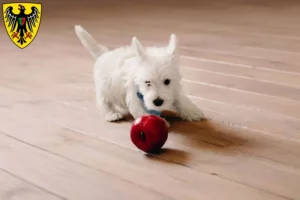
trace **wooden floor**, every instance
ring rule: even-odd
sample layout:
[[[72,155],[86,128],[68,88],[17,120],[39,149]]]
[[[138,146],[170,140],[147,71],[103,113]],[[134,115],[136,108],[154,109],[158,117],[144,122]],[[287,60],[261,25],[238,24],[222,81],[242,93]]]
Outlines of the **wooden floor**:
[[[85,1],[81,0],[49,1],[44,0],[42,22],[38,35],[31,45],[21,51],[9,40],[1,20],[0,43],[0,199],[43,200],[142,200],[218,200],[271,200],[300,199],[300,1],[265,0],[185,1],[175,0]],[[111,48],[130,44],[132,36],[136,36],[146,45],[167,44],[171,31],[180,36],[181,58],[181,71],[183,75],[183,86],[187,94],[206,114],[208,121],[196,123],[174,121],[164,151],[158,156],[146,156],[135,148],[129,137],[130,122],[108,123],[99,115],[95,103],[95,96],[92,78],[93,60],[75,37],[74,24],[81,24],[101,43]]]

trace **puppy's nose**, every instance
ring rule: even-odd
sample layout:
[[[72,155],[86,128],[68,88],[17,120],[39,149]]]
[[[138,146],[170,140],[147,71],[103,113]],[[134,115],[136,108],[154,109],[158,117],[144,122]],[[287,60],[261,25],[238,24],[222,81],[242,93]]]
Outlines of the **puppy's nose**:
[[[156,98],[153,102],[155,106],[161,106],[163,103],[165,101],[159,98]]]

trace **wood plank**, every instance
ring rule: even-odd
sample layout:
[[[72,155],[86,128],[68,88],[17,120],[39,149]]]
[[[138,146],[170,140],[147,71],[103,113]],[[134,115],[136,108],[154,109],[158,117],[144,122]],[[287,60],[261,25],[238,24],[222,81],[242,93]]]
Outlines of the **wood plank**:
[[[82,22],[84,27],[101,43],[107,45],[113,46],[126,45],[130,44],[131,39],[133,36],[137,36],[142,40],[145,45],[161,45],[167,43],[170,31],[177,33],[180,39],[181,51],[182,55],[204,58],[214,60],[219,60],[240,64],[263,67],[267,69],[275,69],[285,71],[298,73],[300,72],[298,67],[299,63],[298,56],[299,58],[299,50],[289,51],[278,49],[272,49],[264,48],[259,45],[255,47],[248,46],[240,43],[232,44],[237,41],[237,36],[228,35],[231,39],[226,38],[226,34],[222,32],[216,36],[212,33],[190,33],[183,30],[173,29],[166,30],[166,29],[159,30],[149,36],[147,27],[141,27],[140,29],[134,28],[135,24],[131,24],[122,25],[122,32],[115,29],[96,28],[88,23]],[[261,41],[272,43],[273,40],[262,38]],[[298,47],[297,42],[291,41],[289,45]],[[252,42],[248,42],[246,38],[239,39],[245,43],[254,43]],[[72,38],[72,32],[64,30],[65,34],[69,34]],[[110,41],[114,43],[108,43],[105,41]],[[225,40],[229,43],[224,43]]]
[[[228,55],[220,53],[214,53],[202,51],[185,50],[184,54],[182,55],[187,55],[191,58],[193,59],[199,57],[202,59],[210,60],[215,62],[221,62],[226,63],[232,65],[249,67],[254,68],[261,70],[268,71],[272,71],[289,74],[298,75],[299,75],[299,65],[297,60],[297,63],[292,64],[284,62],[278,61],[273,61],[261,59],[255,59],[246,57],[242,57],[234,55]]]
[[[42,188],[47,188],[50,192],[58,194],[64,198],[78,200],[86,199],[95,200],[100,198],[103,199],[142,199],[172,199],[159,194],[155,193],[140,187],[120,178],[99,170],[92,169],[82,165],[80,165],[60,156],[42,150],[13,138],[9,137],[3,133],[0,133],[1,143],[4,149],[0,153],[0,168],[5,170]],[[30,132],[26,133],[30,136]]]
[[[211,99],[212,89],[209,94],[208,91],[203,92],[204,95],[200,94],[197,98],[193,98],[198,105],[208,113],[207,117],[211,118],[220,122],[231,123],[235,125],[241,126],[276,134],[289,136],[295,138],[299,138],[298,130],[299,128],[299,119],[297,118],[289,117],[298,114],[299,106],[286,103],[284,108],[291,107],[290,111],[282,109],[285,115],[279,115],[274,107],[268,110],[263,106],[259,105],[263,102],[259,96],[256,102],[253,101],[253,97],[250,93],[248,96],[248,101],[253,105],[238,105],[233,94],[233,100],[224,103],[223,99],[227,100],[227,96],[220,95],[221,99]],[[74,68],[70,65],[72,67],[59,68],[55,68],[57,75],[53,74],[52,69],[37,68],[34,66],[31,67],[41,76],[26,80],[22,80],[21,77],[27,72],[28,68],[21,73],[20,77],[13,72],[20,69],[12,67],[6,71],[6,76],[1,79],[14,80],[14,84],[9,85],[23,84],[21,88],[26,90],[32,88],[38,93],[43,93],[49,96],[55,97],[59,95],[62,101],[64,100],[68,101],[73,99],[84,100],[89,104],[89,108],[95,109],[95,105],[90,103],[89,101],[94,102],[94,98],[93,85],[91,75],[77,74],[74,72],[68,72]],[[277,99],[277,102],[282,105],[278,108],[283,108],[282,104],[285,103]],[[265,126],[264,122],[274,124],[274,126]],[[271,106],[275,103],[266,102],[265,105]],[[84,67],[79,70],[82,71],[91,70]],[[198,90],[200,88],[194,85],[194,90]],[[216,115],[208,111],[220,113]],[[54,80],[61,80],[57,83],[52,81]],[[245,103],[245,100],[239,100],[239,102]],[[76,85],[73,84],[75,80],[78,81]],[[63,83],[63,87],[56,84]],[[87,106],[82,104],[81,107],[85,107]],[[204,88],[208,86],[203,85]],[[217,95],[219,93],[212,93]],[[63,77],[69,77],[67,79]],[[25,85],[29,87],[23,87]],[[189,87],[188,92],[191,87]]]
[[[221,102],[216,102],[204,99],[190,97],[194,103],[205,110],[205,114],[208,118],[220,123],[231,126],[239,127],[243,129],[247,129],[264,134],[275,134],[283,137],[299,140],[300,120],[298,119],[279,115],[276,113],[265,112],[260,110],[253,110],[252,108],[242,107],[237,106],[233,104],[232,105],[228,105]],[[272,126],[266,126],[266,124],[272,124]]]
[[[260,70],[255,67],[245,66],[238,66],[229,64],[225,62],[221,62],[203,59],[190,59],[182,56],[180,61],[182,69],[186,67],[192,69],[196,71],[199,70],[200,72],[204,71],[205,72],[209,72],[219,74],[224,76],[233,77],[238,77],[250,80],[261,82],[272,83],[278,85],[282,85],[297,88],[299,88],[300,84],[300,76],[296,74],[286,73],[281,73],[276,71],[272,71]]]
[[[265,111],[269,111],[293,117],[299,119],[300,117],[299,113],[300,109],[300,103],[296,101],[288,100],[265,95],[261,95],[253,93],[230,89],[224,86],[219,86],[211,85],[199,82],[200,83],[196,84],[187,80],[183,86],[184,92],[188,95],[225,103],[227,104],[231,104],[248,107],[254,109]]]
[[[211,85],[203,83],[197,84],[187,82],[183,85],[187,95],[189,95],[226,103],[239,105],[261,110],[266,110],[285,115],[291,116],[295,118],[300,118],[300,103],[296,101],[291,101],[279,98],[276,98],[265,95],[258,95],[254,93],[249,92],[249,93],[237,90],[230,90],[230,88],[226,88],[225,86],[217,87],[215,85]],[[31,73],[23,68],[16,67],[12,67],[8,68],[5,76],[2,76],[2,79],[7,80],[15,80],[14,84],[18,84],[15,79],[18,79],[19,83],[26,81],[26,85],[32,82],[33,86],[39,87],[43,85],[48,85],[42,81],[51,80],[54,84],[52,77],[59,76],[61,81],[66,78],[63,77],[70,75],[75,76],[76,73],[74,67],[75,63],[80,61],[74,60],[69,60],[68,67],[59,67],[62,65],[55,61],[49,61],[49,64],[54,66],[51,68],[44,68],[38,67],[40,63],[36,63],[36,65],[30,67],[35,69],[35,71],[39,70],[39,76],[29,80],[23,80],[19,78],[23,76],[21,74],[15,73],[17,69],[18,70],[23,73]],[[78,67],[77,70],[82,70],[85,72],[91,73],[92,69],[86,66],[82,60],[83,65]],[[52,71],[53,67],[57,70],[61,71],[65,71],[64,75],[62,74],[57,74]],[[38,79],[39,85],[37,83],[34,79]],[[92,65],[92,61],[88,63]],[[48,73],[43,73],[47,70]],[[91,82],[91,77],[90,80],[91,85],[93,85]]]
[[[225,178],[220,174],[206,172],[196,171],[189,167],[185,167],[185,165],[189,166],[188,161],[190,156],[188,152],[179,149],[169,148],[169,154],[162,155],[166,160],[161,160],[158,158],[145,159],[141,159],[141,154],[128,149],[134,149],[132,145],[128,146],[122,147],[124,143],[115,143],[111,144],[90,138],[80,133],[72,131],[71,129],[65,130],[55,126],[52,121],[46,123],[39,119],[30,117],[22,121],[15,121],[31,132],[30,137],[22,135],[13,125],[6,122],[5,131],[9,131],[9,135],[11,135],[48,151],[54,151],[54,153],[64,156],[91,168],[103,171],[110,174],[114,174],[118,177],[157,193],[166,195],[173,199],[180,199],[184,198],[193,199],[198,199],[204,197],[213,198],[234,199],[251,199],[255,198],[262,199],[288,199],[288,197],[274,195],[279,194],[283,191],[289,196],[294,195],[289,188],[283,189],[275,185],[273,186],[281,192],[270,192],[258,187],[251,187],[247,184],[242,184],[238,182],[233,182]],[[123,142],[124,140],[124,128],[120,129],[107,129],[106,134],[112,135],[117,130],[115,137],[119,137],[121,133]],[[289,186],[294,187],[294,182],[300,179],[293,169],[288,171],[294,175],[289,178]],[[185,157],[187,163],[181,163],[184,161],[174,160],[181,165],[168,162],[173,160],[172,156],[177,156],[179,155]],[[215,189],[219,184],[222,189],[216,193]],[[161,169],[167,167],[167,171]],[[167,190],[162,188],[168,186]],[[18,113],[10,112],[13,115]],[[25,153],[29,151],[24,149]],[[285,173],[283,177],[287,177]],[[12,146],[19,146],[15,144]]]
[[[292,64],[288,62],[276,61],[269,61],[271,60],[256,58],[258,59],[249,58],[249,56],[243,56],[231,55],[218,52],[210,52],[205,50],[197,49],[195,52],[195,49],[183,48],[182,51],[183,59],[191,60],[190,59],[208,60],[214,63],[218,63],[221,62],[229,65],[238,66],[244,66],[248,68],[253,68],[264,71],[268,71],[280,73],[289,73],[296,76],[300,76],[300,73],[298,65],[299,63],[297,55],[294,59],[295,63]],[[63,36],[55,34],[42,36],[39,37],[50,38],[60,43],[58,44],[52,44],[51,46],[62,51],[66,54],[71,51],[76,51],[80,53],[86,53],[83,55],[87,55],[87,53],[83,47],[79,43],[73,31],[74,25],[70,25],[66,31],[66,29],[62,29]],[[136,34],[131,32],[130,32],[127,37],[123,35],[113,36],[108,37],[101,33],[102,29],[95,30],[95,28],[89,26],[85,26],[98,40],[101,44],[108,45],[111,47],[118,47],[121,45],[126,45],[130,44],[131,38]],[[167,41],[169,32],[156,39],[154,44],[153,41],[145,41],[145,39],[142,40],[145,45],[161,44],[165,44]],[[76,44],[81,47],[78,50],[74,49],[69,49],[67,45],[71,43]],[[63,42],[66,46],[60,46]],[[98,35],[104,35],[100,37]],[[187,36],[183,36],[184,39]],[[111,43],[107,43],[108,40]],[[156,41],[162,41],[160,43]],[[289,61],[292,59],[288,59]],[[39,44],[43,45],[42,43]],[[76,21],[73,22],[76,23]]]
[[[87,10],[80,9],[80,13],[86,21],[91,21],[92,17],[103,16],[109,16],[114,20],[119,19],[120,24],[133,22],[138,22],[137,26],[141,25],[143,20],[147,24],[161,28],[168,28],[178,26],[182,29],[189,27],[188,32],[196,32],[202,28],[206,30],[211,27],[238,33],[257,35],[281,36],[288,38],[288,36],[297,38],[299,29],[296,25],[298,21],[297,14],[298,14],[297,1],[289,1],[284,4],[272,1],[272,3],[266,1],[257,3],[244,2],[228,1],[219,2],[197,1],[191,1],[187,4],[181,1],[167,1],[163,2],[157,1],[145,1],[132,4],[127,2],[117,1],[110,5],[104,1],[98,2],[99,7],[95,7],[96,2],[92,1],[86,4]],[[65,16],[72,16],[72,11],[56,9],[56,12]],[[79,2],[74,2],[73,6],[78,9],[82,6]],[[103,21],[106,22],[110,19],[104,18],[97,24],[102,25]],[[150,11],[156,9],[156,15]],[[132,18],[136,15],[139,15],[139,18]],[[202,23],[198,26],[195,26],[195,23]],[[152,20],[156,17],[160,20]],[[252,12],[254,8],[256,12]],[[130,9],[123,9],[125,8],[132,8]],[[112,27],[115,25],[111,23]]]
[[[14,175],[0,169],[0,198],[3,200],[15,199],[30,200],[42,200],[40,199],[47,200],[66,200],[66,199],[55,194],[52,194],[33,185],[19,178]],[[0,144],[2,147],[5,145]]]
[[[208,119],[223,125],[224,126],[232,126],[238,129],[244,129],[258,133],[262,134],[271,135],[273,134],[278,137],[282,137],[284,139],[292,139],[299,140],[299,119],[297,119],[285,116],[279,115],[275,113],[271,113],[240,106],[232,105],[225,104],[221,102],[212,101],[205,99],[194,98],[189,96],[194,103],[204,110],[205,115]],[[93,95],[89,96],[89,97],[76,100],[68,99],[58,101],[65,105],[66,105],[87,111],[91,111],[98,112],[95,103],[95,99]],[[264,124],[272,124],[272,126],[267,126]]]
[[[174,133],[170,135],[166,147],[172,149],[176,148],[176,151],[188,152],[188,160],[175,153],[173,154],[160,155],[164,158],[207,173],[215,173],[222,177],[256,188],[263,189],[267,191],[289,197],[296,195],[293,191],[299,186],[295,183],[299,181],[299,150],[299,143],[279,138],[270,137],[270,135],[265,136],[246,131],[223,127],[213,123],[211,124],[207,123],[201,125],[176,122],[173,129]],[[2,116],[6,116],[6,120],[2,118],[6,125],[3,131],[8,132],[16,137],[20,137],[25,140],[29,139],[34,143],[39,142],[38,131],[34,125],[40,122],[41,118],[49,122],[57,124],[70,130],[74,130],[84,134],[90,135],[131,149],[135,149],[124,130],[129,130],[129,124],[117,124],[107,123],[94,112],[81,110],[71,109],[62,105],[44,102],[34,106],[30,105],[18,105],[5,109],[1,110]],[[19,133],[17,126],[9,125],[16,120],[18,124],[22,123],[22,127],[33,127],[37,135],[29,137]],[[253,176],[260,177],[267,172],[269,175],[259,182],[252,179]],[[46,143],[53,135],[45,132],[45,136],[40,135]],[[30,113],[34,120],[24,116],[21,113]],[[282,184],[279,187],[277,184],[271,185],[276,180],[280,180]],[[240,172],[241,169],[248,171],[247,173]],[[98,131],[106,127],[104,132]],[[48,127],[43,124],[43,128]]]
[[[292,76],[299,77],[300,73],[298,65],[299,65],[299,61],[295,58],[296,60],[294,64],[286,63],[288,62],[266,60],[258,58],[255,59],[244,56],[231,55],[218,52],[211,52],[204,50],[196,49],[196,50],[188,48],[181,47],[181,59],[186,63],[206,61],[206,63],[223,64],[235,67],[248,68],[257,70],[259,72],[261,71],[262,73],[271,72],[279,74],[283,76],[287,74]],[[133,33],[124,40],[124,36],[112,37],[102,36],[101,38],[95,36],[99,42],[103,45],[107,46],[112,49],[113,48],[117,48],[125,45],[129,45],[132,37]],[[78,40],[74,40],[72,30],[64,33],[69,35],[70,41],[62,41],[66,40],[58,37],[56,39],[66,43],[72,42],[79,45]],[[165,45],[168,38],[164,35],[161,43],[153,42],[142,40],[143,44],[151,46],[155,44],[160,45]],[[81,47],[81,48],[71,50],[74,53],[82,54],[87,57],[88,54],[85,49]],[[88,31],[95,35],[101,35],[101,30],[93,31]],[[71,51],[68,48],[61,47],[60,51],[66,52]],[[109,43],[105,41],[114,41]],[[123,39],[118,39],[122,37]]]
[[[188,68],[181,68],[181,72],[183,76],[183,78],[187,80],[196,84],[199,82],[205,84],[210,85],[208,84],[215,85],[225,87],[229,89],[233,89],[240,90],[244,92],[254,93],[258,95],[266,95],[271,96],[275,98],[280,98],[290,100],[294,100],[300,102],[300,87],[296,88],[287,86],[272,84],[273,83],[260,82],[253,80],[245,79],[238,77],[233,77],[223,76],[219,74],[201,71],[196,71],[192,69]]]
[[[278,115],[278,113],[270,112],[263,110],[250,108],[233,104],[228,104],[221,102],[209,100],[210,99],[196,98],[190,96],[191,99],[204,110],[207,118],[212,119],[217,122],[223,123],[226,126],[233,126],[251,130],[265,134],[276,134],[284,137],[288,137],[296,139],[299,139],[299,119],[283,115]],[[32,92],[37,95],[45,95],[49,98],[56,98],[58,95],[60,103],[72,104],[84,110],[96,111],[94,92],[92,87],[92,83],[88,76],[77,76],[73,74],[72,76],[76,78],[81,84],[75,87],[72,85],[66,85],[63,87],[51,85],[51,87],[46,89],[42,88],[38,89],[42,84],[34,83],[32,85],[37,90],[33,90],[26,87],[21,87],[14,84],[6,84],[5,86],[19,91],[20,95],[24,92],[23,90]],[[13,91],[2,93],[6,96],[14,97]],[[8,98],[8,102],[16,100],[13,98]],[[40,103],[36,100],[32,100],[31,103]],[[271,126],[267,126],[264,124],[274,124]],[[88,83],[84,83],[83,79]],[[30,85],[27,81],[26,85]]]
[[[182,28],[171,27],[168,29],[159,29],[149,36],[149,24],[144,22],[140,24],[139,29],[135,28],[136,24],[132,18],[120,26],[123,31],[121,32],[117,29],[103,27],[99,29],[94,27],[86,26],[87,30],[91,29],[91,33],[94,32],[99,42],[104,41],[104,38],[108,36],[111,38],[110,41],[123,41],[119,38],[127,39],[127,40],[134,36],[138,37],[148,44],[165,44],[171,31],[177,34],[180,39],[180,46],[184,51],[207,52],[242,57],[252,58],[253,60],[257,59],[281,62],[292,64],[298,64],[297,60],[300,53],[299,44],[300,46],[300,41],[286,40],[285,43],[284,48],[273,48],[266,45],[262,46],[261,43],[270,44],[275,39],[267,37],[251,37],[234,33],[230,33],[222,31],[214,31],[200,30],[197,32],[189,32]],[[201,26],[201,24],[196,24],[196,27]],[[151,27],[156,27],[156,25],[152,25]],[[138,22],[142,22],[140,18]]]
[[[299,66],[298,53],[293,53],[290,57],[283,53],[285,52],[278,51],[278,52],[266,49],[256,49],[252,51],[259,52],[256,57],[251,57],[248,50],[244,50],[245,53],[241,55],[240,46],[224,46],[222,51],[218,48],[214,50],[213,44],[209,43],[210,40],[203,38],[204,39],[194,38],[192,42],[196,40],[201,41],[200,47],[196,48],[184,43],[186,37],[183,33],[181,37],[179,34],[180,40],[181,56],[182,54],[183,58],[188,60],[193,59],[204,60],[208,60],[214,63],[222,62],[229,65],[245,67],[250,68],[254,68],[260,70],[267,71],[271,71],[283,73],[288,73],[296,75],[300,75]],[[98,42],[111,48],[116,48],[125,45],[129,45],[132,37],[137,35],[136,32],[129,31],[129,34],[119,33],[115,35],[108,33],[110,36],[105,35],[105,30],[101,29],[96,29],[92,27],[84,25],[89,32],[94,35]],[[154,41],[149,39],[145,37],[146,33],[140,36],[140,38],[144,45],[152,46],[153,45],[165,45],[168,40],[169,32],[156,36]],[[69,31],[64,34],[68,34],[70,38],[74,35]],[[211,49],[205,49],[202,44],[203,42],[205,46],[210,46]],[[227,53],[235,47],[236,51],[231,51],[231,53]],[[271,55],[273,59],[269,58],[268,60],[267,55]],[[280,60],[278,55],[282,55],[281,56],[284,60]],[[216,41],[217,39],[213,37],[212,41]],[[80,52],[86,51],[82,48]],[[110,41],[109,43],[105,41]]]

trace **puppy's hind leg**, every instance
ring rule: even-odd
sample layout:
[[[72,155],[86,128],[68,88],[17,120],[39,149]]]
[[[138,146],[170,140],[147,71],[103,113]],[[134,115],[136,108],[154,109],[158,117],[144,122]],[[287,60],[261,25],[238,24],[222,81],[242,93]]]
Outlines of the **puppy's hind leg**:
[[[101,94],[99,93],[101,92],[96,92],[97,98],[97,105],[100,111],[104,113],[106,121],[112,122],[120,120],[124,117],[122,113],[119,112],[114,109],[111,102]]]

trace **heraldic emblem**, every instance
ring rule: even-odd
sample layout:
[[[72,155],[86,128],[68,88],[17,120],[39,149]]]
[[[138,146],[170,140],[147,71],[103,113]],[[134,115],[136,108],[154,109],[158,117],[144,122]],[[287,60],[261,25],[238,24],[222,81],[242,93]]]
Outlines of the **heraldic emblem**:
[[[9,37],[15,45],[22,49],[26,47],[33,41],[37,34],[40,26],[41,18],[41,9],[42,5],[35,3],[6,3],[2,5],[3,9],[3,14],[4,24]]]

